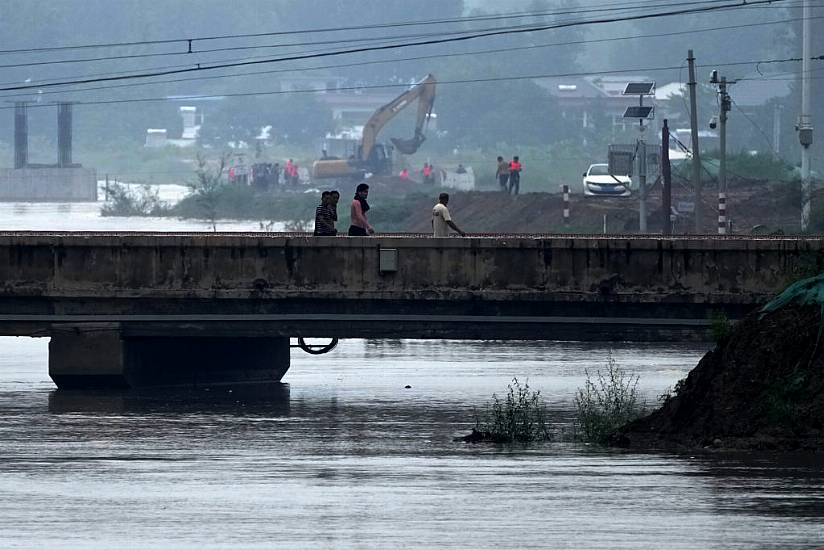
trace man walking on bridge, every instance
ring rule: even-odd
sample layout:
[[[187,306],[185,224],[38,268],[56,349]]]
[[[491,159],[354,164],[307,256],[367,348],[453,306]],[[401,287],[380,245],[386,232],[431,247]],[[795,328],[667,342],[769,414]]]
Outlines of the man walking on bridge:
[[[366,236],[374,234],[374,229],[368,222],[366,214],[370,208],[367,201],[369,190],[369,185],[365,183],[360,183],[356,189],[356,193],[352,202],[350,212],[351,224],[348,233],[349,236]]]
[[[323,191],[321,199],[321,203],[316,209],[314,236],[334,236],[338,234],[334,224],[337,220],[337,215],[336,206],[339,199],[339,193],[336,191]]]
[[[449,196],[446,192],[439,195],[439,202],[434,207],[432,213],[433,237],[448,237],[450,228],[462,236],[467,236],[452,220],[447,205],[449,201]]]

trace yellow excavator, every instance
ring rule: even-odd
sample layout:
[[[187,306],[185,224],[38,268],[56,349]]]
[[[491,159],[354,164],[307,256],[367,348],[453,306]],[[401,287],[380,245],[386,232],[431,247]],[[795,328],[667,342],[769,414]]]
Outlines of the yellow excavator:
[[[377,142],[378,135],[384,126],[401,111],[418,99],[418,110],[414,137],[408,139],[390,138],[394,146],[402,154],[414,154],[425,140],[425,131],[434,105],[436,80],[434,76],[430,74],[389,103],[375,111],[364,127],[362,138],[355,155],[347,159],[322,159],[314,162],[312,173],[315,179],[332,178],[361,178],[367,173],[378,175],[386,175],[392,172],[391,155],[383,145]]]

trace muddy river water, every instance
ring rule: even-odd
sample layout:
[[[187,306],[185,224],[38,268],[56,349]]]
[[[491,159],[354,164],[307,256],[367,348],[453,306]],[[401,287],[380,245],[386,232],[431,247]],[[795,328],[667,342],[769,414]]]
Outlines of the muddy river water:
[[[821,548],[824,544],[824,468],[820,457],[759,454],[626,452],[588,447],[565,439],[530,448],[471,445],[452,441],[470,430],[474,413],[515,376],[543,392],[557,431],[569,430],[576,388],[611,355],[621,367],[636,372],[648,403],[688,372],[708,348],[700,345],[587,344],[555,342],[345,341],[329,355],[314,357],[293,349],[292,367],[281,384],[252,391],[129,394],[57,392],[47,375],[47,340],[4,337],[0,339],[0,549],[65,549],[157,548],[168,549],[271,548],[652,548]],[[61,221],[68,227],[50,227],[45,216],[60,220],[55,205],[0,206],[0,229],[188,229],[189,225],[138,220],[99,221],[92,206]]]

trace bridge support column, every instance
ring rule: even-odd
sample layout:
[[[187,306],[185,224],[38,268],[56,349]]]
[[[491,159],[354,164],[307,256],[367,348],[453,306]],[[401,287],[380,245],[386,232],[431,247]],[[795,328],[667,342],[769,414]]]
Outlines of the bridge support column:
[[[191,387],[230,384],[270,383],[280,381],[290,366],[289,338],[279,337],[181,337],[159,336],[124,337],[121,327],[117,324],[86,325],[64,325],[53,327],[49,351],[49,374],[59,388],[85,389],[100,388],[133,388],[159,386],[187,386]]]

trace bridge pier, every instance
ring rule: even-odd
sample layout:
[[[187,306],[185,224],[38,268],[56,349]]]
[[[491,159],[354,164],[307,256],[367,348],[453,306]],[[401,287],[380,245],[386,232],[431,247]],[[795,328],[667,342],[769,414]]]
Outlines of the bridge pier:
[[[119,323],[56,325],[52,327],[49,348],[49,375],[60,389],[133,388],[160,386],[184,386],[193,387],[230,384],[272,383],[280,381],[290,366],[289,338],[283,337],[261,337],[153,336],[125,337]]]

